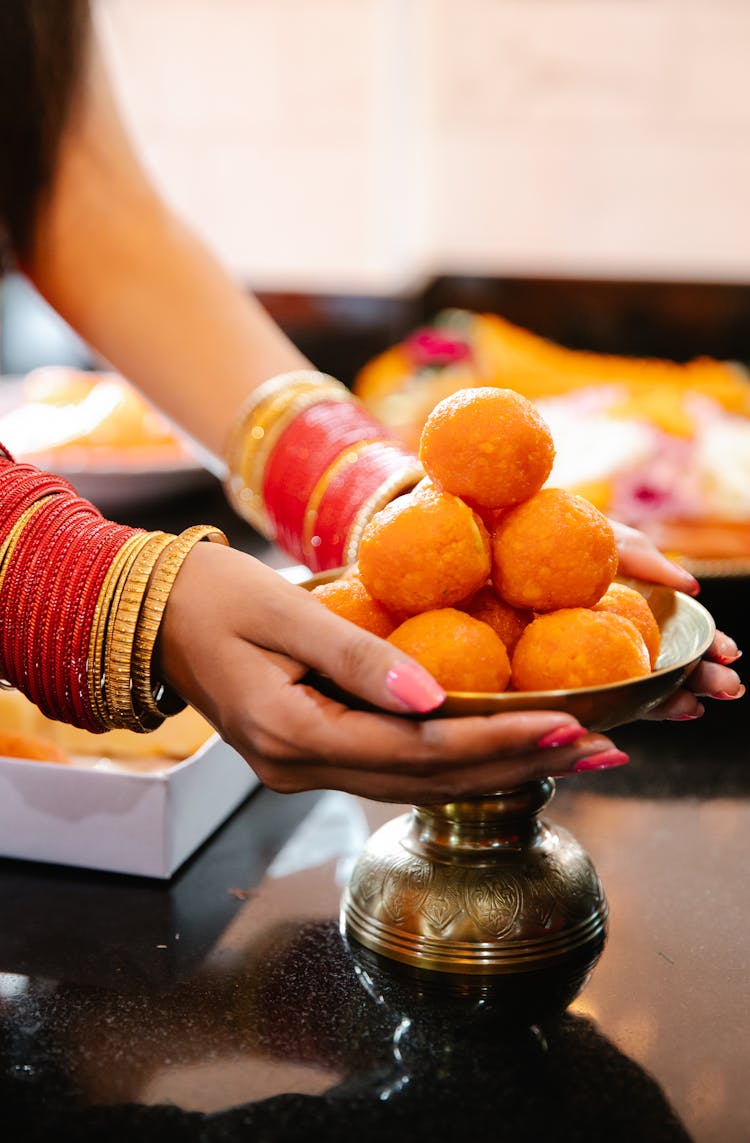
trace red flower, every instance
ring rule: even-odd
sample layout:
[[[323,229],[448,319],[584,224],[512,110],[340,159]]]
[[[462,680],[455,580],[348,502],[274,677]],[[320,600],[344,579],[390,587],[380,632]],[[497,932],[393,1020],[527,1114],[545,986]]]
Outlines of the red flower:
[[[448,365],[465,360],[471,356],[470,345],[463,339],[431,327],[424,327],[412,334],[405,342],[405,349],[417,367],[431,367]]]

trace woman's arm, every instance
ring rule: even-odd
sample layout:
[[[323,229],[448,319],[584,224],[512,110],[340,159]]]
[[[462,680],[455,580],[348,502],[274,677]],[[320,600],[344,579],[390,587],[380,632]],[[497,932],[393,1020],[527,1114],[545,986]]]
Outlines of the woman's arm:
[[[570,718],[550,712],[486,718],[416,722],[355,711],[321,698],[301,682],[310,666],[319,667],[356,694],[395,713],[430,709],[426,699],[403,699],[407,683],[430,692],[430,676],[403,674],[405,659],[391,646],[337,618],[246,555],[201,545],[186,558],[166,610],[159,648],[162,675],[256,765],[265,781],[280,788],[337,787],[391,800],[434,800],[465,795],[551,771],[564,772],[599,752],[601,764],[624,761],[606,737],[592,736],[570,745],[570,736],[585,733]],[[249,392],[272,375],[309,365],[255,300],[234,284],[204,246],[177,220],[152,187],[127,138],[96,52],[62,142],[53,190],[41,207],[26,271],[50,304],[97,350],[208,450],[220,457],[238,408]],[[721,666],[720,689],[732,693],[740,686],[736,674]],[[551,731],[569,742],[553,749],[537,747]],[[698,700],[686,690],[681,701],[697,712]],[[654,569],[654,578],[664,578],[663,566]]]
[[[94,43],[72,113],[61,143],[52,191],[40,205],[33,245],[24,270],[47,301],[99,353],[217,458],[222,454],[232,419],[247,393],[272,375],[310,365],[254,298],[234,283],[211,253],[160,198],[133,149],[115,103],[99,51]]]

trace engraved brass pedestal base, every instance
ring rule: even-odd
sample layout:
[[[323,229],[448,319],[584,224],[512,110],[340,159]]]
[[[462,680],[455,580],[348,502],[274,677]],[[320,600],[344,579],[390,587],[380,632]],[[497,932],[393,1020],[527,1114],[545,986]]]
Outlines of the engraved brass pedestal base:
[[[485,798],[438,806],[418,807],[384,825],[370,839],[356,865],[342,903],[341,924],[344,933],[373,952],[412,968],[485,979],[491,976],[548,971],[573,960],[593,964],[601,951],[606,931],[607,905],[599,879],[587,854],[568,832],[537,817],[554,792],[554,780],[546,779]]]

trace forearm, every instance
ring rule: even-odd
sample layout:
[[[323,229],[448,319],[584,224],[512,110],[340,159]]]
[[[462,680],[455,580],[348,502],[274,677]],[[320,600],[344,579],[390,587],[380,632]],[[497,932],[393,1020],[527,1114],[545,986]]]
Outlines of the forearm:
[[[142,170],[121,123],[99,63],[94,59],[76,112],[62,142],[54,187],[39,213],[33,248],[24,268],[45,298],[103,357],[138,386],[157,405],[214,454],[221,455],[232,418],[248,392],[271,375],[309,365],[256,300],[234,283],[215,257],[164,204]]]

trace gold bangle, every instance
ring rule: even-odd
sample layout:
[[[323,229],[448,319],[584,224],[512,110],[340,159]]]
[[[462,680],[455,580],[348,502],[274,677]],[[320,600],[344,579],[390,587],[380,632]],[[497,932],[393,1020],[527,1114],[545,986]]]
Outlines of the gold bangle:
[[[424,469],[418,460],[405,456],[405,465],[387,478],[363,504],[354,518],[344,548],[343,556],[345,567],[356,560],[358,548],[365,528],[374,515],[399,495],[411,491],[424,476]]]
[[[245,428],[247,423],[261,404],[281,390],[304,387],[316,387],[331,384],[338,385],[342,384],[328,375],[314,370],[299,369],[275,375],[252,390],[239,407],[230,430],[224,454],[230,473],[238,471],[238,465],[234,463],[237,451],[242,449],[246,434]]]
[[[143,621],[143,607],[150,582],[157,564],[163,553],[176,539],[175,535],[159,533],[159,540],[150,551],[142,553],[143,558],[140,568],[134,568],[130,578],[134,580],[131,588],[130,581],[126,592],[132,593],[134,618],[132,650],[130,667],[131,681],[131,697],[136,714],[145,730],[154,729],[164,721],[169,713],[176,713],[186,705],[182,700],[169,711],[159,708],[151,688],[151,652],[154,643],[144,643],[144,633],[151,629]]]
[[[88,669],[88,685],[90,702],[95,715],[105,729],[113,729],[115,725],[110,720],[105,695],[105,640],[113,596],[123,570],[129,564],[131,553],[136,546],[140,547],[144,538],[148,539],[149,534],[139,532],[127,539],[118,551],[108,568],[100,589],[94,611],[89,638]]]
[[[134,700],[132,681],[134,669],[134,650],[136,626],[146,588],[155,564],[161,553],[175,537],[162,532],[148,534],[144,544],[132,553],[132,560],[121,578],[112,603],[111,617],[106,640],[105,695],[110,718],[131,728],[136,724],[143,730],[155,729],[166,716],[160,716],[157,721],[152,718],[142,718]]]
[[[280,392],[298,392],[304,389],[317,389],[332,386],[341,386],[341,383],[325,374],[310,370],[297,370],[274,376],[253,390],[239,407],[230,430],[224,454],[230,478],[243,470],[243,455],[245,446],[250,435],[250,423],[263,404]]]
[[[125,557],[120,562],[119,573],[113,577],[106,615],[103,660],[103,695],[109,726],[136,730],[140,729],[132,707],[129,691],[130,668],[129,659],[129,648],[123,648],[120,643],[120,633],[117,628],[116,619],[128,575],[136,559],[145,546],[150,543],[151,534],[143,532],[137,535],[129,546]]]
[[[193,547],[203,539],[229,546],[229,542],[222,530],[206,525],[197,525],[186,530],[172,540],[161,554],[152,574],[137,621],[135,640],[138,668],[135,674],[138,686],[136,697],[137,704],[153,715],[155,709],[159,714],[176,713],[173,709],[162,711],[155,696],[160,688],[153,683],[152,668],[153,653],[165,608],[175,580],[185,559]]]

